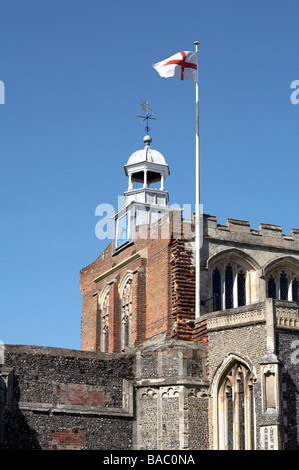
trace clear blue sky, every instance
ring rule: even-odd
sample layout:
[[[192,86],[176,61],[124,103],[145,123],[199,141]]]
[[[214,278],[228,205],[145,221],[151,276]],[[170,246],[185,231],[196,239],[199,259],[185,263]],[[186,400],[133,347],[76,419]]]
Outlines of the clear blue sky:
[[[253,229],[261,222],[279,224],[288,235],[291,227],[299,227],[298,206],[299,146],[299,106],[290,103],[291,81],[299,79],[299,5],[298,0],[273,1],[267,0],[212,0],[160,1],[43,0],[0,0],[0,79],[5,85],[5,104],[0,106],[1,271],[0,307],[1,317],[0,340],[10,344],[29,344],[80,349],[81,295],[79,289],[79,270],[94,261],[109,241],[99,241],[95,235],[95,210],[98,204],[107,203],[117,206],[117,198],[128,188],[123,166],[133,151],[143,147],[144,126],[135,116],[140,110],[140,100],[148,100],[159,120],[151,125],[152,147],[164,154],[172,173],[165,183],[172,203],[193,204],[195,199],[195,84],[172,79],[162,80],[151,65],[182,50],[194,50],[194,41],[199,40],[201,171],[201,199],[205,213],[215,214],[221,224],[229,217],[249,220]]]

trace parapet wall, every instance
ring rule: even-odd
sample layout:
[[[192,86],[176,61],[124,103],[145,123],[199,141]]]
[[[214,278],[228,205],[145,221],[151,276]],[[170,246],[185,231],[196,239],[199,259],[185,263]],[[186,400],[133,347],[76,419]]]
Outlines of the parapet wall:
[[[240,220],[228,218],[225,225],[218,224],[216,216],[212,215],[204,215],[203,218],[204,223],[203,234],[206,237],[210,237],[215,239],[230,240],[234,240],[256,245],[266,245],[295,250],[299,250],[299,229],[295,228],[291,228],[289,235],[283,234],[281,226],[272,224],[260,223],[258,230],[252,229],[249,222],[245,220]]]

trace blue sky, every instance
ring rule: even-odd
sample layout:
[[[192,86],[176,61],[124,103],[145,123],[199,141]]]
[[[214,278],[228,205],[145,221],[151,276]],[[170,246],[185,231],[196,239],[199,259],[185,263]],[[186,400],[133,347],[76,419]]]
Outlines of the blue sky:
[[[123,166],[134,151],[143,147],[144,125],[136,117],[142,100],[148,100],[158,121],[151,124],[152,147],[163,153],[172,173],[165,183],[172,203],[193,204],[195,199],[195,86],[193,82],[183,82],[173,79],[162,80],[151,65],[182,50],[194,50],[194,41],[199,40],[201,189],[201,200],[205,213],[215,214],[220,224],[230,217],[249,220],[255,230],[261,222],[281,225],[287,235],[292,227],[298,228],[299,106],[291,103],[291,82],[299,79],[298,49],[299,45],[299,1],[237,0],[136,1],[62,0],[0,0],[0,79],[5,85],[5,104],[0,106],[0,129],[1,279],[0,302],[1,321],[0,340],[10,344],[29,344],[80,349],[81,295],[79,289],[79,271],[97,258],[109,241],[95,238],[96,207],[103,202],[117,206],[117,198],[128,188]]]

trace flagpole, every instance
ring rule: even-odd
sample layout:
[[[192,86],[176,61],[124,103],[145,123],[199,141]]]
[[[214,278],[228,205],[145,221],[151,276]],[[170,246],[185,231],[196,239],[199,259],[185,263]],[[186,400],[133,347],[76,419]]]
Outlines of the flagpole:
[[[199,318],[200,314],[200,167],[199,160],[200,156],[199,147],[199,96],[198,63],[199,65],[198,56],[198,48],[199,42],[195,40],[194,44],[196,48],[197,62],[197,69],[196,92],[196,193],[195,216],[195,248],[196,254],[195,258],[196,264],[196,280],[195,311],[195,318]]]

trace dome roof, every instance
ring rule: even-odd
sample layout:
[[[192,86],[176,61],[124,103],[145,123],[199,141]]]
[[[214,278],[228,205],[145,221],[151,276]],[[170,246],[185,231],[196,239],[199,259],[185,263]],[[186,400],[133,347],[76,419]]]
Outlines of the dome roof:
[[[133,153],[130,157],[127,163],[127,165],[129,165],[144,162],[146,161],[158,164],[165,165],[166,165],[165,159],[161,153],[155,150],[150,148],[151,138],[150,136],[145,136],[143,140],[144,140],[145,144],[146,144],[144,149],[139,150]]]

